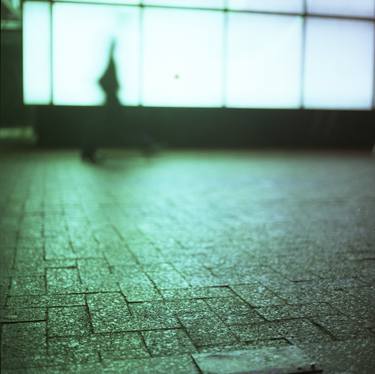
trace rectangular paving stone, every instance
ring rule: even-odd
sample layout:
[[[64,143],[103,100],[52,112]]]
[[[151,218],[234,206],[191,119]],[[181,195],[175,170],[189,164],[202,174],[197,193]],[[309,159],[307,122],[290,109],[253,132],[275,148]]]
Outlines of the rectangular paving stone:
[[[196,350],[190,339],[184,330],[180,329],[169,329],[171,330],[146,331],[141,333],[143,336],[148,349],[153,356],[159,356],[180,355],[186,353],[191,353],[196,351]]]
[[[46,308],[25,308],[21,309],[11,308],[3,308],[5,309],[0,309],[1,323],[27,322],[34,321],[46,321]]]
[[[313,304],[295,305],[285,305],[264,307],[256,309],[259,314],[269,321],[281,320],[286,319],[291,319],[318,316],[339,315],[341,314],[338,309],[333,308],[333,307],[326,303],[311,303]]]
[[[83,286],[90,292],[114,292],[119,291],[119,286],[115,275],[111,273],[109,267],[107,263],[104,259],[84,259],[78,260],[79,272]]]
[[[119,293],[100,293],[96,294],[91,294],[87,295],[87,301],[91,317],[91,320],[93,327],[95,333],[100,333],[126,331],[131,322],[132,316],[130,312],[125,299],[124,296]]]
[[[204,318],[193,314],[186,314],[178,317],[182,324],[186,329],[189,336],[196,347],[207,346],[222,345],[226,344],[228,345],[238,341],[230,329],[217,317],[212,315]]]
[[[85,294],[77,294],[55,295],[53,294],[51,295],[22,296],[15,296],[9,297],[7,302],[7,306],[12,307],[24,308],[37,307],[57,307],[72,306],[85,305]]]
[[[139,287],[135,286],[136,287],[122,287],[121,289],[127,300],[127,301],[132,302],[158,301],[163,300],[163,298],[159,292],[153,285],[154,284],[150,284],[149,286],[144,285],[146,286]]]
[[[130,323],[128,328],[132,330],[148,330],[153,329],[174,328],[178,328],[181,326],[175,315],[168,307],[164,302],[154,302],[132,303],[129,304],[132,316],[132,320]]]
[[[46,282],[44,276],[25,276],[21,277],[13,277],[11,281],[11,285],[10,294],[13,295],[42,295],[46,293]]]
[[[73,259],[78,257],[73,250],[69,241],[69,237],[66,238],[59,239],[57,238],[46,238],[44,243],[46,260],[55,259]]]
[[[46,360],[46,322],[28,322],[26,323],[20,323],[4,324],[2,328],[1,363],[3,368],[14,368],[31,367],[43,364]]]
[[[273,292],[267,288],[260,284],[250,284],[248,285],[241,285],[231,286],[232,290],[244,300],[252,306],[257,307],[267,306],[272,305],[280,305],[285,304],[285,301]]]
[[[365,338],[374,337],[374,335],[366,325],[366,324],[360,321],[354,317],[351,318],[346,316],[340,315],[333,315],[329,316],[323,316],[311,318],[318,324],[328,331],[338,340],[345,340],[359,338]]]
[[[230,325],[250,324],[259,322],[260,323],[265,320],[258,314],[256,310],[252,308],[247,304],[240,299],[232,297],[233,298],[213,299],[207,299],[206,302],[208,305],[225,324]]]
[[[87,335],[91,333],[88,313],[85,306],[75,306],[71,307],[58,307],[48,308],[48,337],[71,336],[78,336]]]
[[[205,353],[193,354],[194,359],[203,374],[213,373],[222,374],[241,373],[269,373],[273,372],[282,373],[290,373],[295,372],[312,373],[323,372],[316,364],[311,365],[312,359],[299,348],[294,346],[285,346],[281,347],[273,347],[244,350],[240,350],[228,352]]]
[[[48,292],[51,293],[61,294],[68,293],[79,293],[84,291],[84,288],[81,283],[79,277],[77,268],[47,268],[47,282]]]
[[[189,284],[178,272],[175,271],[171,272],[167,272],[149,273],[150,278],[153,280],[157,288],[161,289],[180,288],[184,288],[189,287]]]
[[[164,289],[160,291],[163,296],[164,300],[187,299],[192,299],[199,298],[197,299],[209,298],[232,297],[235,295],[232,290],[228,287],[188,287],[190,288],[178,289]]]
[[[147,359],[138,359],[104,362],[105,368],[103,373],[117,373],[121,372],[123,373],[142,374],[150,372],[157,374],[173,373],[174,374],[198,374],[199,372],[192,359],[189,355],[182,355],[184,356],[162,357],[155,357]]]

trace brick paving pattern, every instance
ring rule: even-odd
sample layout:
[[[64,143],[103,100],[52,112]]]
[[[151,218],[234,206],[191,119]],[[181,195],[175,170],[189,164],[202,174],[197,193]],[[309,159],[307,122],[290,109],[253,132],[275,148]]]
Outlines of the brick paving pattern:
[[[374,373],[375,367],[375,159],[363,154],[227,152],[168,152],[149,159],[132,152],[115,152],[112,158],[96,166],[81,163],[73,151],[2,151],[0,155],[0,198],[1,364],[3,373],[107,372],[112,373],[200,373],[192,357],[195,353],[296,345],[322,366],[326,373]]]

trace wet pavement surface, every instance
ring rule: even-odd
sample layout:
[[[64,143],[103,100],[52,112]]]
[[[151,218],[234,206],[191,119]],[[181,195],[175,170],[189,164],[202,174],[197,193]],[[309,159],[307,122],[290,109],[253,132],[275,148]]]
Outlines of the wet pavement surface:
[[[82,163],[74,151],[9,151],[0,151],[0,198],[1,364],[3,373],[107,372],[112,373],[199,373],[206,369],[197,358],[209,354],[293,346],[301,350],[328,373],[374,373],[375,364],[375,157],[359,153],[194,152],[166,152],[147,159],[135,152],[109,151],[111,157],[97,165]]]

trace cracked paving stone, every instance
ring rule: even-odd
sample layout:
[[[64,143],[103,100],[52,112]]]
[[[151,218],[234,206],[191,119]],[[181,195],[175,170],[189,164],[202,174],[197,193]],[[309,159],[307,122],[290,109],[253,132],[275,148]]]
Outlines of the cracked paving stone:
[[[73,307],[54,307],[48,308],[48,337],[71,336],[76,336],[87,335],[91,333],[88,314],[85,306],[75,306]]]
[[[181,329],[170,329],[172,330],[143,331],[142,334],[145,340],[147,348],[153,356],[157,356],[180,355],[186,353],[191,353],[197,351],[185,331]]]

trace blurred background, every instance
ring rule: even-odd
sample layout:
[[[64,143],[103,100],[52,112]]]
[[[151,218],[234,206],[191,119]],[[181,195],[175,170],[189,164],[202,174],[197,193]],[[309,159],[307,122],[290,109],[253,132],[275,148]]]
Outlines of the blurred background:
[[[159,142],[171,147],[309,147],[372,148],[375,138],[374,121],[374,68],[375,0],[91,0],[37,1],[1,0],[1,138],[27,138],[43,146],[79,146],[84,129],[104,110],[105,92],[99,83],[112,57],[118,86],[117,97],[121,106],[104,129],[102,139],[103,146],[137,146],[140,136],[133,136],[140,130]]]

